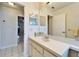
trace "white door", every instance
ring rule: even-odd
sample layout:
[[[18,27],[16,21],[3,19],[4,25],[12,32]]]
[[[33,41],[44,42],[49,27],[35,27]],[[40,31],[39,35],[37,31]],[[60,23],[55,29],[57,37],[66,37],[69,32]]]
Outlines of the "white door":
[[[1,12],[3,12],[2,17],[2,35],[1,33],[2,37],[1,35],[2,39],[1,37],[2,41],[2,48],[4,48],[12,46],[17,45],[17,18],[14,12],[17,12],[12,9],[5,7],[3,7],[3,11]],[[5,11],[5,9],[6,9],[6,10]]]
[[[59,15],[55,15],[53,18],[53,35],[60,36],[66,37],[65,36],[65,14],[57,14]]]

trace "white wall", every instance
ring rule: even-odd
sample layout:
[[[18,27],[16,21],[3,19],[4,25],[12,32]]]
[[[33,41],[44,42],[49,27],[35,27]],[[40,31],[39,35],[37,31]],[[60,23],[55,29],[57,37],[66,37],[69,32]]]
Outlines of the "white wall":
[[[1,48],[5,48],[13,46],[16,46],[17,44],[17,33],[18,35],[17,27],[18,25],[17,20],[18,20],[17,16],[23,16],[23,11],[20,9],[18,9],[6,6],[2,5],[0,6],[1,12],[0,10],[1,14],[0,12],[1,17],[0,20],[2,20],[0,21],[5,20],[5,22],[0,22],[2,23],[2,29],[1,27],[2,30],[0,32],[2,32],[1,35],[2,39],[1,37],[1,43],[0,41],[1,45]]]
[[[72,36],[71,31],[68,31],[68,29],[72,29],[71,30],[78,28],[79,30],[79,3],[76,3],[72,4],[68,6],[53,12],[52,15],[55,15],[63,13],[66,15],[66,19],[67,25],[66,23],[67,26],[66,31],[67,31],[67,35],[68,37],[72,37],[73,39],[73,34]]]

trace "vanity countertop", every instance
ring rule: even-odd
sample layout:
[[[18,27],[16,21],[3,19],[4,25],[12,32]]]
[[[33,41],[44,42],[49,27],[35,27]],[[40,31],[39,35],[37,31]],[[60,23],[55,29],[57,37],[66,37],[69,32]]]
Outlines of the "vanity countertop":
[[[50,50],[50,51],[54,53],[58,56],[64,57],[68,56],[68,50],[71,49],[78,51],[79,51],[79,41],[73,40],[75,39],[66,38],[58,36],[49,36],[49,41],[46,42],[42,39],[44,38],[36,37],[30,37],[30,39],[43,46]]]
[[[31,37],[29,38],[39,44],[48,49],[52,52],[57,56],[61,56],[59,57],[63,56],[67,56],[68,51],[69,49],[69,45],[59,41],[51,39],[48,40],[50,41],[45,42],[43,39],[34,37]]]
[[[70,38],[66,38],[58,36],[48,36],[51,38],[55,40],[63,42],[69,45],[69,48],[75,50],[79,52],[79,40],[77,40]]]

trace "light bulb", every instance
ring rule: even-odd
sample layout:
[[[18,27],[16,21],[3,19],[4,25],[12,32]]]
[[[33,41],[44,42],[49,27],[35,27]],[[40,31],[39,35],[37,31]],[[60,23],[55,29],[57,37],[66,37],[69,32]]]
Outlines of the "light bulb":
[[[8,1],[9,5],[14,6],[14,3],[10,2],[9,3]]]

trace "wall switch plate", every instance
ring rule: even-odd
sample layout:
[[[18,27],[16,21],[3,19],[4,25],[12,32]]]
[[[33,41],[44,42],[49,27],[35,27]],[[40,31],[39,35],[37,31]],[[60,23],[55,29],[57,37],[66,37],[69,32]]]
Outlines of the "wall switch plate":
[[[78,52],[78,56],[79,58],[79,54]]]
[[[5,20],[2,21],[5,22]]]

